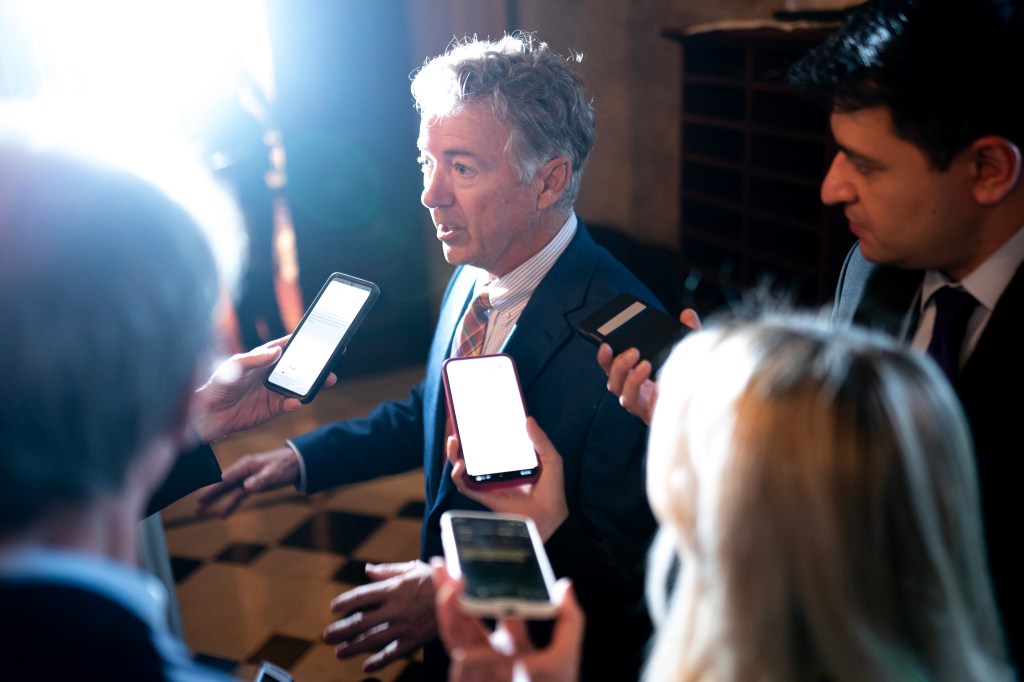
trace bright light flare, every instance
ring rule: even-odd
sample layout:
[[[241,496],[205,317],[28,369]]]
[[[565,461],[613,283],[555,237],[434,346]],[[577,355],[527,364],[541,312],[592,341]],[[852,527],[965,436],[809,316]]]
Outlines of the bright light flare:
[[[157,124],[170,128],[194,125],[213,105],[238,96],[238,88],[245,74],[271,96],[272,68],[264,5],[256,0],[89,0],[16,0],[8,19],[22,23],[30,38],[39,77],[39,94],[86,102],[124,121],[144,117],[149,127]]]

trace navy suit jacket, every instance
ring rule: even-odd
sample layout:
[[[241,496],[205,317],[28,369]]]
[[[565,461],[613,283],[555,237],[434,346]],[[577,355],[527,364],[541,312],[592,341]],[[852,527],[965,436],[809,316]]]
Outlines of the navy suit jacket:
[[[576,235],[532,295],[503,351],[515,358],[529,415],[534,416],[564,458],[565,486],[570,518],[546,544],[556,574],[570,576],[589,619],[584,674],[587,679],[603,679],[596,672],[603,668],[611,672],[604,679],[615,679],[614,665],[637,655],[647,637],[646,622],[634,609],[642,591],[642,564],[655,527],[643,486],[646,425],[619,406],[617,398],[606,389],[607,378],[596,361],[596,347],[575,330],[578,323],[621,292],[629,292],[661,308],[657,299],[637,278],[594,241],[580,221]],[[477,271],[458,268],[448,284],[427,362],[425,379],[404,400],[381,404],[367,418],[330,424],[291,441],[303,455],[309,492],[424,467],[426,508],[422,536],[422,558],[441,555],[439,518],[447,509],[480,509],[479,505],[457,493],[442,449],[447,418],[440,367],[449,354],[455,330],[471,298]],[[620,632],[616,645],[597,633],[615,622]],[[594,663],[605,656],[608,660],[599,667]]]
[[[13,581],[0,578],[0,630],[3,650],[0,679],[10,682],[39,682],[57,680],[72,682],[170,682],[172,665],[178,669],[178,679],[222,680],[229,682],[232,678],[215,670],[202,668],[183,656],[181,660],[166,660],[154,641],[154,634],[149,625],[128,609],[107,597],[80,586],[48,581]]]
[[[999,300],[974,350],[954,382],[954,388],[964,409],[973,435],[989,564],[1011,651],[1018,665],[1024,662],[1024,594],[1021,589],[1021,578],[1024,574],[1024,552],[1020,552],[1022,508],[1020,496],[1024,487],[1024,460],[1018,423],[1024,413],[1020,392],[1024,382],[1024,268],[1022,264]],[[871,264],[856,246],[848,256],[841,273],[836,295],[833,321],[839,323],[853,322],[909,339],[917,325],[915,301],[925,273]]]

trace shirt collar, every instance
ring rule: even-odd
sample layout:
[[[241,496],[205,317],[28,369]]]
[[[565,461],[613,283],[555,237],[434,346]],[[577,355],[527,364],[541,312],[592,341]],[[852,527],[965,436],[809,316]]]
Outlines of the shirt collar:
[[[970,294],[989,311],[993,309],[1018,269],[1024,261],[1024,227],[1022,227],[992,255],[959,283]],[[925,273],[921,293],[922,309],[927,305],[935,291],[945,286],[958,284],[938,271],[930,270]]]
[[[540,251],[514,270],[492,280],[486,271],[480,270],[475,288],[476,295],[485,286],[488,290],[492,307],[497,308],[509,307],[529,297],[566,248],[575,235],[579,221],[574,212],[570,212],[569,217],[553,238]]]

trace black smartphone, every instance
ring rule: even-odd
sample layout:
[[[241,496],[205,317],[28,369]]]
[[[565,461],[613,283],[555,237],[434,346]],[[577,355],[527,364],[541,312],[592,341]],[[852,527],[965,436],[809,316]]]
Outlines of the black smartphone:
[[[467,613],[475,616],[492,618],[512,616],[528,619],[543,619],[555,617],[557,607],[553,597],[554,576],[549,561],[535,525],[529,517],[511,514],[449,510],[441,518],[442,539],[447,570],[454,578],[464,578],[464,589],[459,598],[460,607]]]
[[[598,345],[608,343],[616,355],[630,348],[637,348],[642,359],[650,361],[654,370],[658,369],[667,357],[675,343],[692,330],[667,314],[630,294],[621,294],[589,316],[578,325],[578,332]]]
[[[356,330],[379,295],[379,287],[374,283],[341,273],[334,273],[328,279],[298,324],[284,348],[282,355],[267,373],[263,383],[269,389],[307,403],[313,399],[323,384],[334,361],[345,349]]]
[[[442,376],[453,432],[459,438],[466,467],[468,484],[478,486],[524,483],[539,473],[539,461],[526,429],[526,410],[518,375],[513,358],[508,353],[450,358],[442,364]]]

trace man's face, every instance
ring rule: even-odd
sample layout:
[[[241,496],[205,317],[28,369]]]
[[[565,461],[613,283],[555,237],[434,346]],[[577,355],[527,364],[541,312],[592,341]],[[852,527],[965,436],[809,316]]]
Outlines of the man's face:
[[[471,106],[456,115],[442,118],[426,118],[422,120],[418,142],[424,185],[421,201],[429,210],[447,262],[454,265],[475,265],[496,276],[503,275],[520,265],[542,248],[552,235],[544,232],[538,202],[541,182],[522,184],[507,157],[505,147],[509,137],[509,129],[481,107]]]
[[[831,128],[839,149],[822,184],[821,197],[825,204],[842,204],[852,233],[859,239],[863,254],[869,261],[910,269],[938,269],[959,280],[979,264],[974,256],[978,247],[978,218],[972,193],[969,154],[960,153],[946,172],[934,169],[921,148],[895,135],[889,108],[878,106],[847,113],[832,113]]]

